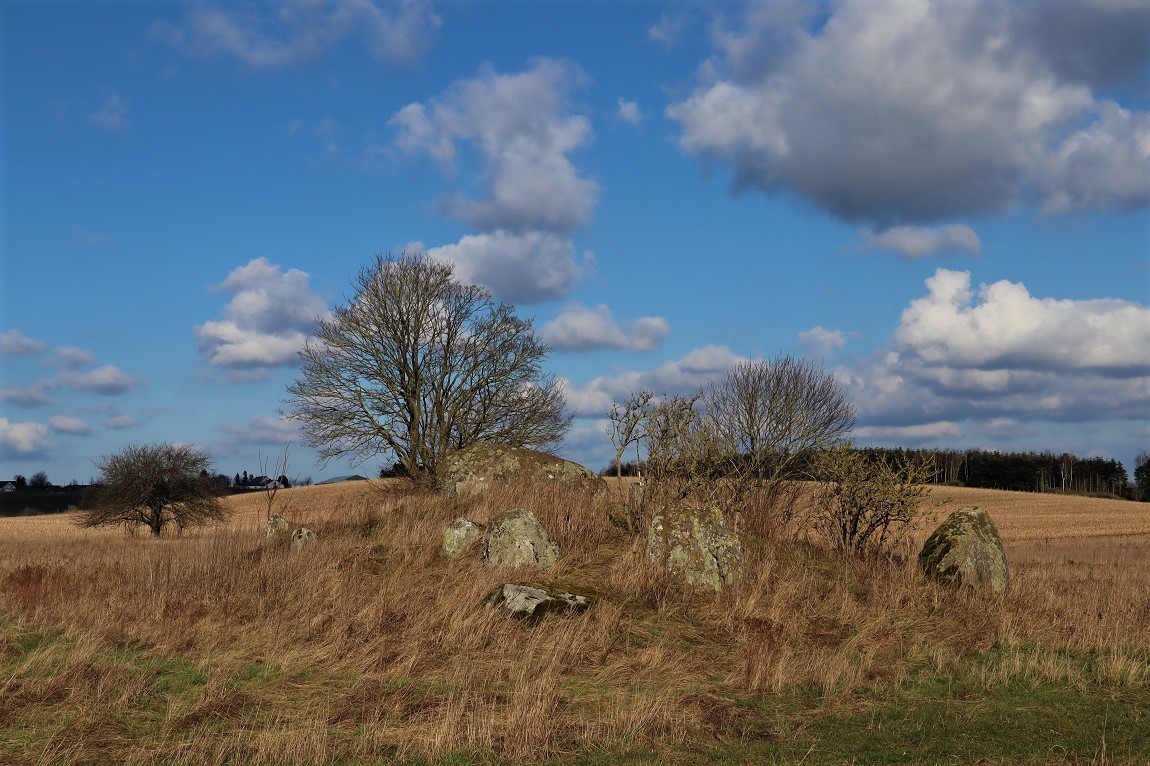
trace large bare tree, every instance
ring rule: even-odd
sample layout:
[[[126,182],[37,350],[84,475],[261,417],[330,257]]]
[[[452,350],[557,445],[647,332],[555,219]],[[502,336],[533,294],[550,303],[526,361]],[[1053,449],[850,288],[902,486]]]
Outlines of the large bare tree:
[[[303,365],[300,377],[288,387],[289,417],[300,420],[309,445],[316,448],[323,459],[348,455],[359,462],[380,454],[392,454],[411,476],[434,475],[444,454],[482,440],[539,449],[560,441],[570,424],[562,388],[541,366],[550,349],[536,337],[531,321],[517,317],[512,306],[495,300],[486,289],[457,282],[451,265],[420,253],[376,257],[353,281],[354,294],[345,306],[337,306],[329,318],[319,320],[316,335],[300,353]]]
[[[81,526],[93,527],[116,524],[147,527],[153,536],[159,537],[164,527],[174,523],[180,530],[192,526],[200,526],[226,518],[229,512],[219,499],[219,488],[210,475],[211,461],[206,454],[188,445],[155,444],[151,445],[130,445],[111,455],[104,456],[94,464],[100,472],[102,483],[90,507],[83,509],[78,519]]]

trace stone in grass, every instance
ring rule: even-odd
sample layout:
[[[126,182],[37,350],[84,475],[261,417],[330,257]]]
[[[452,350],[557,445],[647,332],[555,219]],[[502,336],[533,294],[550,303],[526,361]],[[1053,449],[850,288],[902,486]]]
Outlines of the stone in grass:
[[[290,530],[290,523],[283,517],[279,515],[273,515],[267,519],[265,526],[265,539],[269,539],[274,538],[282,534],[287,534]]]
[[[317,538],[314,532],[305,527],[295,529],[291,536],[291,546],[293,550],[299,550],[314,543]]]
[[[927,576],[943,582],[973,587],[997,595],[1005,592],[1009,584],[1009,569],[1003,544],[998,531],[989,515],[979,507],[963,507],[951,514],[927,539],[919,556],[920,567]]]
[[[646,557],[649,564],[661,567],[670,573],[684,579],[688,584],[718,592],[739,579],[742,567],[742,549],[737,533],[729,527],[722,512],[715,508],[701,509],[681,504],[666,507],[652,519],[648,527]]]
[[[490,522],[484,532],[480,549],[480,560],[490,565],[516,566],[533,565],[548,568],[556,564],[560,555],[560,547],[552,541],[533,512],[523,509],[515,509],[499,515]]]
[[[513,446],[479,442],[444,456],[436,484],[442,491],[457,495],[480,493],[499,483],[525,481],[558,481],[570,486],[580,486],[596,492],[601,491],[606,487],[605,481],[586,467],[544,452]]]
[[[513,617],[531,620],[538,619],[549,613],[579,613],[588,609],[592,602],[590,597],[550,586],[535,584],[507,583],[496,588],[487,599],[488,608],[502,607]]]
[[[484,526],[463,518],[457,518],[447,527],[444,533],[442,549],[445,556],[455,558],[461,555],[475,542],[483,535]]]

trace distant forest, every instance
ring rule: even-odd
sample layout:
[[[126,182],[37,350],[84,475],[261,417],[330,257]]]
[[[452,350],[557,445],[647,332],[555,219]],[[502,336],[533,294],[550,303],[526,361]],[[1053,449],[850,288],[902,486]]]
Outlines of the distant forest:
[[[975,449],[965,451],[953,450],[862,447],[855,450],[874,460],[886,459],[896,464],[906,460],[923,459],[934,465],[932,481],[937,484],[1029,492],[1060,492],[1150,500],[1139,486],[1130,484],[1128,472],[1119,460],[1098,457],[1080,458],[1071,453],[1056,455],[1050,452],[1003,452]],[[639,468],[634,461],[623,464],[623,475],[636,476]],[[612,464],[602,470],[602,475],[614,475],[616,467]]]

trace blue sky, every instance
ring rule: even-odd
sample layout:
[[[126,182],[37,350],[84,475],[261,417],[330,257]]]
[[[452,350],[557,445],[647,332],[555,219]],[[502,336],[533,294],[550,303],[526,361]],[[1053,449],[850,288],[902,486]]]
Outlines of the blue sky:
[[[278,4],[7,2],[0,4],[0,75],[3,81],[3,242],[0,317],[0,477],[44,470],[58,483],[93,476],[92,460],[130,443],[179,440],[206,448],[221,472],[258,471],[258,458],[291,447],[291,473],[318,479],[354,469],[338,460],[322,468],[279,412],[314,317],[343,299],[352,277],[375,253],[425,248],[537,321],[578,418],[561,453],[599,468],[610,458],[604,412],[630,390],[685,391],[721,375],[735,362],[789,352],[809,355],[836,372],[860,413],[857,441],[874,444],[1054,450],[1131,460],[1150,443],[1150,328],[1147,206],[1150,201],[1150,4],[1129,0],[1036,3],[855,0],[821,3],[448,3],[300,0]],[[354,470],[375,472],[383,457]]]

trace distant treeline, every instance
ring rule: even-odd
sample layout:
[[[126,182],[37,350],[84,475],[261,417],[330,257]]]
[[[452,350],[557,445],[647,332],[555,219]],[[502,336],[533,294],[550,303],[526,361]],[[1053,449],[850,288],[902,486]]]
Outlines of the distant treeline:
[[[1080,458],[1070,453],[1056,455],[1051,452],[1004,452],[974,449],[965,451],[953,450],[861,447],[854,450],[873,460],[885,459],[897,464],[910,460],[921,460],[933,467],[932,483],[979,488],[1036,492],[1065,492],[1142,499],[1140,488],[1130,484],[1127,470],[1119,460],[1098,457]],[[637,476],[643,465],[630,461],[622,463],[622,475]],[[819,479],[810,472],[811,461],[807,460],[800,465],[799,474],[808,478]],[[616,467],[613,462],[601,470],[601,475],[615,475]]]

